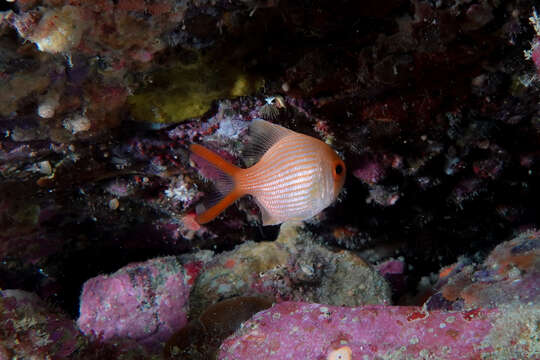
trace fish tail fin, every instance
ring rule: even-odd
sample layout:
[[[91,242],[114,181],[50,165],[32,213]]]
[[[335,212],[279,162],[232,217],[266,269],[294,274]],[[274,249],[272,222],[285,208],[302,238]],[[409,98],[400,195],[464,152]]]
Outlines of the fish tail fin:
[[[204,201],[204,203],[197,205],[196,210],[197,214],[195,220],[200,224],[207,223],[215,218],[229,206],[244,194],[239,188],[236,182],[235,177],[242,169],[230,163],[214,152],[198,144],[192,144],[190,147],[191,154],[190,159],[196,163],[203,176],[212,180],[216,187],[218,193]]]

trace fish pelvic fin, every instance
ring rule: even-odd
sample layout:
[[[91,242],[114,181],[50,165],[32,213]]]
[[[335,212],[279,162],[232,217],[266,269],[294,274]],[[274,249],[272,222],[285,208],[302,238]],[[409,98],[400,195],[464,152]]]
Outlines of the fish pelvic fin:
[[[214,219],[229,206],[235,202],[240,197],[244,195],[244,192],[240,190],[235,179],[242,169],[230,163],[214,152],[198,144],[192,144],[190,147],[190,158],[199,168],[203,176],[213,181],[218,193],[206,199],[202,204],[197,205],[196,210],[197,214],[195,220],[200,224],[204,224]]]

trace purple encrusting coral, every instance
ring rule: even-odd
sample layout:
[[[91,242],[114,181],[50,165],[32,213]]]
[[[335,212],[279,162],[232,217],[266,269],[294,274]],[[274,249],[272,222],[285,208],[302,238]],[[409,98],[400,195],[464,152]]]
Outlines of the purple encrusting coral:
[[[219,360],[296,359],[325,359],[332,350],[347,345],[352,351],[352,359],[406,359],[410,358],[433,359],[451,359],[492,358],[509,359],[513,358],[532,359],[537,355],[538,333],[535,329],[540,318],[540,310],[536,306],[493,309],[477,309],[469,311],[428,311],[420,307],[400,307],[368,306],[352,308],[305,303],[285,302],[257,314],[221,345]]]

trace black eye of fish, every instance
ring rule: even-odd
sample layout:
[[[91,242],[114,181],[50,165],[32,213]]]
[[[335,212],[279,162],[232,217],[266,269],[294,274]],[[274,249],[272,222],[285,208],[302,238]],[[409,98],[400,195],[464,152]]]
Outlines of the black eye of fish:
[[[338,164],[335,169],[336,174],[339,175],[343,172],[343,168],[341,164]]]

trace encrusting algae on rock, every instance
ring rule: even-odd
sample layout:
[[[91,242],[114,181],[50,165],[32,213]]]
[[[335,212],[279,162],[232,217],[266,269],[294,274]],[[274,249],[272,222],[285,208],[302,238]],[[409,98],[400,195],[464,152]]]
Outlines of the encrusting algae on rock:
[[[240,296],[254,296],[271,298],[277,301],[285,299],[306,301],[334,305],[355,306],[371,304],[391,304],[391,291],[387,282],[376,270],[357,255],[346,250],[334,251],[316,243],[309,232],[292,222],[282,224],[277,241],[246,242],[231,251],[217,254],[196,280],[190,293],[190,318],[198,317],[207,307],[224,299]]]
[[[168,68],[151,74],[152,80],[150,85],[128,98],[127,102],[131,107],[131,111],[135,120],[143,122],[160,123],[174,123],[204,115],[211,107],[213,101],[222,98],[232,98],[252,94],[262,87],[264,81],[260,77],[250,74],[239,67],[227,62],[216,62],[208,56],[198,54],[194,56],[189,56]]]
[[[221,345],[218,360],[244,359],[257,360],[308,359],[342,360],[359,359],[438,359],[442,360],[469,359],[536,359],[538,344],[536,326],[540,313],[537,306],[527,306],[492,309],[477,309],[473,311],[427,311],[424,307],[408,306],[378,306],[343,307],[301,302],[281,302],[267,310],[257,313]],[[332,351],[334,344],[341,347]]]

